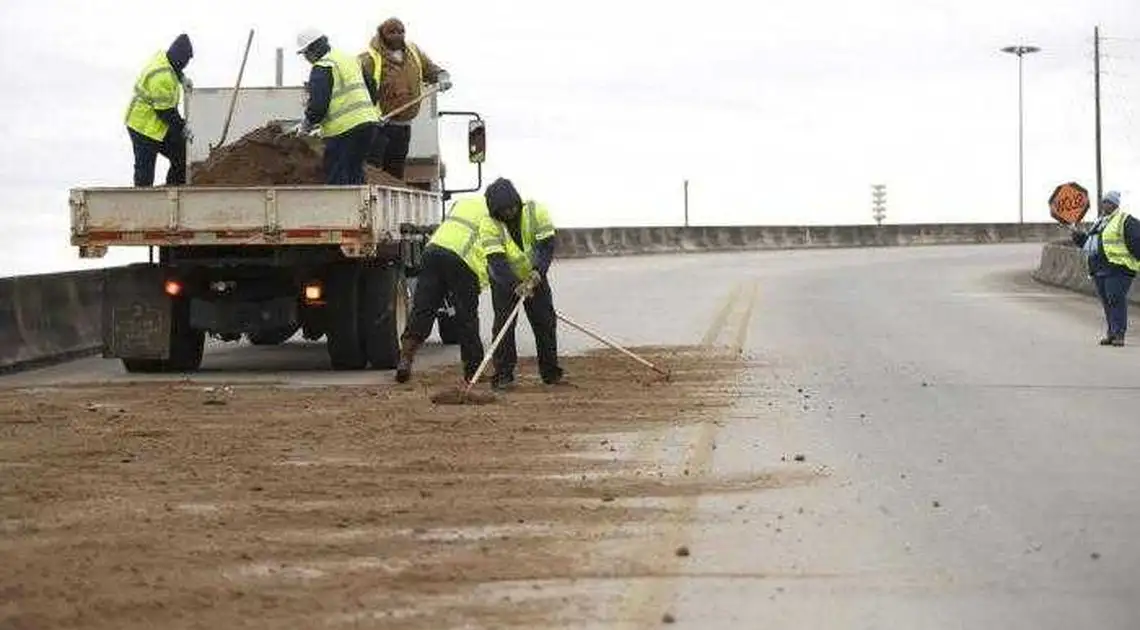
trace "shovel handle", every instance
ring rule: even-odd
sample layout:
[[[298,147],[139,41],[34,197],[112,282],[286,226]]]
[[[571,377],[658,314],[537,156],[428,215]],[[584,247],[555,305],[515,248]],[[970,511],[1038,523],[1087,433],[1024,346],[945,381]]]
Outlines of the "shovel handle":
[[[464,398],[468,394],[480,378],[492,359],[494,354],[499,346],[507,331],[513,324],[524,305],[524,299],[520,297],[504,324],[492,342],[490,349],[486,352],[483,360],[480,364],[469,382],[465,386],[463,392]]]
[[[616,343],[600,334],[580,324],[575,322],[561,313],[556,311],[556,316],[562,321],[568,325],[606,345],[624,354],[628,357],[662,375],[669,376],[668,372],[645,359],[635,354]]]
[[[435,94],[439,90],[438,86],[433,86],[425,90],[417,97],[397,107],[381,116],[379,123],[382,125],[386,124],[392,117],[433,94]]]

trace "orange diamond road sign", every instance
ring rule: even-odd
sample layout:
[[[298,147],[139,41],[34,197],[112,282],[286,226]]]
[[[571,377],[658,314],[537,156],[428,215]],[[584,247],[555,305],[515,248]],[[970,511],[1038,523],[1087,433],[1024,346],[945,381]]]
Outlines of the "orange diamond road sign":
[[[1054,220],[1070,225],[1075,225],[1081,221],[1090,207],[1090,203],[1087,190],[1076,182],[1069,182],[1056,187],[1049,199],[1050,213]]]

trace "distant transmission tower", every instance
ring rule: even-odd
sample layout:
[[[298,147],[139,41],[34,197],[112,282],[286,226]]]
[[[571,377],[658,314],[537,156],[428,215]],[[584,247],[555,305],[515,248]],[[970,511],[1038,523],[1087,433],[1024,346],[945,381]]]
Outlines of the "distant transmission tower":
[[[882,184],[872,185],[872,216],[880,227],[886,215],[886,185]]]

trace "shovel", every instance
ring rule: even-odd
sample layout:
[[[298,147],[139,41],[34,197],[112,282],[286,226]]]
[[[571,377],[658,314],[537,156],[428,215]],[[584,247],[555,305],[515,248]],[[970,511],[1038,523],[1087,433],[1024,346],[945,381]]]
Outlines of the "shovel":
[[[493,395],[478,395],[472,398],[471,391],[475,384],[480,378],[492,359],[494,354],[508,330],[513,324],[524,305],[525,299],[520,297],[497,336],[493,340],[490,349],[486,352],[484,357],[470,381],[466,382],[462,388],[450,389],[439,391],[431,396],[432,402],[436,404],[455,405],[463,405],[469,401],[474,404],[483,404],[494,401]]]

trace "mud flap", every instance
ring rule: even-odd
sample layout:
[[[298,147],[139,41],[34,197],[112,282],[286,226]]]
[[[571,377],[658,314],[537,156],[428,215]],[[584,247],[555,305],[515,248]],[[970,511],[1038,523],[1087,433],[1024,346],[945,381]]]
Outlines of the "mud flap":
[[[103,358],[166,360],[170,358],[172,302],[164,292],[165,271],[160,267],[145,264],[107,269],[104,275],[104,293],[102,311]]]

